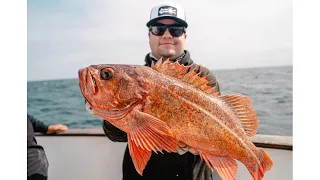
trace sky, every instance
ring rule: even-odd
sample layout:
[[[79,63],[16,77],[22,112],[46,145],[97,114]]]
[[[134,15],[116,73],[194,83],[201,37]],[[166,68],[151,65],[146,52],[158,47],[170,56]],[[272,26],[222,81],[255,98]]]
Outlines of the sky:
[[[148,35],[146,24],[152,7],[164,1],[154,0],[142,0],[138,1],[126,0],[53,0],[48,1],[38,0],[27,0],[28,15],[27,28],[28,32],[27,57],[27,81],[55,79],[77,78],[78,69],[94,64],[130,64],[143,65],[145,56],[150,51]],[[175,0],[185,8],[188,25],[186,47],[195,63],[203,65],[213,70],[220,69],[292,65],[292,0],[213,0],[181,1]]]

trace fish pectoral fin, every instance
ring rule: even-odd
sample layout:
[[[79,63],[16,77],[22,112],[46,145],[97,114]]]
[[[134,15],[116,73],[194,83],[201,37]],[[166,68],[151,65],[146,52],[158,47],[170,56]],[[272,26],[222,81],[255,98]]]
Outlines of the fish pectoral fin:
[[[177,142],[166,123],[155,117],[141,111],[135,110],[135,118],[130,121],[130,136],[132,141],[139,147],[145,150],[157,152],[158,151],[162,152],[162,150],[169,152],[176,152],[176,146]]]
[[[147,164],[153,151],[156,153],[158,151],[162,152],[162,150],[169,152],[176,152],[176,140],[173,136],[169,128],[166,123],[157,118],[150,115],[137,110],[134,110],[135,117],[129,122],[130,131],[128,134],[128,142],[130,154],[132,158],[135,167],[138,173],[141,175]]]
[[[220,156],[202,154],[200,153],[201,156],[205,161],[210,168],[211,170],[215,169],[221,178],[223,180],[235,180],[236,178],[237,173],[238,169],[238,166],[235,160],[228,157],[218,157]]]
[[[250,98],[244,95],[238,94],[233,94],[229,95],[225,95],[218,97],[222,99],[232,107],[237,116],[240,120],[243,128],[248,136],[250,137],[255,135],[258,127],[258,117],[256,112],[252,105]]]
[[[136,170],[142,176],[144,170],[151,156],[152,152],[147,150],[145,150],[135,144],[135,142],[133,142],[129,134],[128,136],[128,144],[130,155],[131,157]]]

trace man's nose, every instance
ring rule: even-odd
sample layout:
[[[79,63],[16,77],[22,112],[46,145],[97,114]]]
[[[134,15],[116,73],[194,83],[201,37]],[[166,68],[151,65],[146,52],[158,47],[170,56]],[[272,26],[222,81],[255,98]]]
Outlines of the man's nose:
[[[164,38],[172,38],[172,36],[169,31],[168,29],[168,27],[163,35]]]

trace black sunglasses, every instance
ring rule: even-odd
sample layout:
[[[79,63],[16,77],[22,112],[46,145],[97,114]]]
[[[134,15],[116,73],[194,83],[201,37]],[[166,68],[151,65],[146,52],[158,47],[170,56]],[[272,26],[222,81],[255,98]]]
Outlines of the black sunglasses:
[[[149,30],[153,35],[158,36],[162,36],[165,32],[167,28],[169,32],[173,37],[178,37],[182,36],[185,32],[185,27],[180,25],[175,24],[173,25],[157,24],[156,24],[149,27]]]

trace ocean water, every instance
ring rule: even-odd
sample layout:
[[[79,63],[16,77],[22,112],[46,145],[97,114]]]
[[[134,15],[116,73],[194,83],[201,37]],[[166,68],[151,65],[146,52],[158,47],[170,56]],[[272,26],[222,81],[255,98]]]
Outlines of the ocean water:
[[[213,71],[220,84],[220,89],[222,94],[240,93],[250,97],[259,117],[259,121],[258,134],[275,135],[292,136],[292,66],[285,66],[281,67],[272,67],[225,70],[215,70]],[[79,128],[101,128],[102,120],[89,114],[86,110],[84,104],[84,100],[81,94],[78,83],[78,79],[67,79],[63,80],[34,81],[28,82],[27,91],[28,113],[48,124],[61,123],[67,125],[70,129]]]

